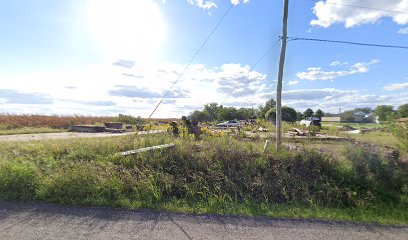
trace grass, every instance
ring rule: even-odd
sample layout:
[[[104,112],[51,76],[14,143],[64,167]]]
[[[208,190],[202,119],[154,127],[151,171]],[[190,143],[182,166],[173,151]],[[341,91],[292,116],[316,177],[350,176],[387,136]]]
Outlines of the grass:
[[[301,153],[269,149],[263,153],[263,141],[243,142],[230,137],[205,137],[199,141],[195,141],[191,138],[175,138],[166,134],[150,136],[128,136],[94,139],[54,140],[18,143],[7,142],[0,145],[0,199],[36,200],[67,204],[117,206],[131,208],[147,208],[181,212],[253,215],[261,215],[273,217],[310,218],[369,222],[392,224],[408,224],[408,175],[398,166],[392,165],[386,160],[358,149],[348,149],[345,153],[345,160],[340,162],[312,151],[306,151]],[[176,148],[172,150],[160,150],[126,157],[114,155],[118,152],[143,147],[161,144],[175,142]]]
[[[24,128],[8,129],[1,129],[0,127],[0,135],[5,135],[24,134],[28,134],[45,133],[67,132],[67,129],[56,128],[42,127],[22,127]]]
[[[348,136],[356,140],[357,141],[365,142],[377,145],[390,147],[397,148],[398,144],[398,141],[393,134],[387,131],[373,131],[363,134],[348,134]]]
[[[384,127],[386,126],[382,124],[370,123],[346,123],[328,122],[321,122],[322,126],[341,126],[346,125],[355,128],[359,129],[362,128],[379,128]]]

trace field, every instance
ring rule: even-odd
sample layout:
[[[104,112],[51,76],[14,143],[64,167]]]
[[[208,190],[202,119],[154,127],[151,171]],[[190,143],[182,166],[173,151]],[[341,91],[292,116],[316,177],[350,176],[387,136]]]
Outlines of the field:
[[[43,133],[64,132],[68,130],[69,126],[76,125],[103,125],[104,122],[111,122],[129,120],[128,116],[120,117],[108,117],[86,116],[79,115],[63,116],[31,115],[0,114],[0,135],[26,134]],[[164,122],[165,123],[172,121],[177,121],[177,119],[170,119],[139,119],[142,121],[151,124],[154,126],[158,123]],[[130,120],[133,120],[137,118],[132,118]]]
[[[151,136],[127,136],[112,138],[41,141],[19,143],[5,142],[0,145],[0,199],[35,200],[67,204],[116,206],[130,208],[145,208],[184,212],[259,215],[277,217],[329,219],[399,224],[408,224],[408,173],[396,162],[392,162],[380,155],[373,155],[362,149],[357,149],[342,143],[336,147],[344,156],[341,160],[334,158],[329,154],[322,154],[311,149],[299,152],[293,151],[268,149],[263,151],[264,142],[260,140],[249,141],[238,137],[220,136],[214,137],[202,136],[201,140],[195,140],[189,136],[174,137],[166,134]],[[166,143],[176,143],[175,150],[159,150],[126,157],[115,155],[117,152]]]

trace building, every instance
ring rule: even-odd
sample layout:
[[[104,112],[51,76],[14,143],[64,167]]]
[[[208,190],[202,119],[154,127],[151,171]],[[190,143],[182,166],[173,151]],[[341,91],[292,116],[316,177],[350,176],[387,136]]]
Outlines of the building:
[[[327,122],[340,123],[341,121],[341,117],[324,117],[324,115],[321,119],[322,122]]]

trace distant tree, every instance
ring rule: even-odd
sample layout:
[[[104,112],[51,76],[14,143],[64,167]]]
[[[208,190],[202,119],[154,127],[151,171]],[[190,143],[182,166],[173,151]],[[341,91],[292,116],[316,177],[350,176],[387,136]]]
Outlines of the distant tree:
[[[355,115],[354,115],[353,111],[346,111],[341,114],[341,120],[342,122],[351,123],[355,123],[356,121]]]
[[[304,119],[305,118],[309,117],[313,117],[314,113],[312,109],[308,108],[308,110],[307,108],[303,114]]]
[[[400,117],[404,118],[408,117],[408,103],[406,104],[400,105],[398,108],[398,113]]]
[[[297,118],[297,114],[295,109],[290,107],[284,106],[282,108],[282,121],[291,122],[295,122]]]
[[[237,119],[238,115],[237,109],[236,109],[233,107],[221,107],[223,108],[219,108],[217,114],[217,120],[228,120]]]
[[[224,107],[221,104],[219,107],[218,103],[210,103],[205,105],[204,106],[204,112],[206,112],[208,114],[209,118],[210,121],[214,121],[217,120],[217,114],[220,109]]]
[[[301,121],[303,118],[303,114],[300,112],[298,111],[296,112],[297,116],[297,121]]]
[[[202,122],[209,121],[210,119],[210,117],[208,113],[204,111],[195,110],[194,112],[190,113],[189,118],[192,121]]]
[[[265,114],[271,109],[276,107],[276,102],[273,98],[267,101],[266,102],[264,106],[259,106],[259,117],[261,118],[265,118]]]
[[[380,105],[376,107],[374,111],[375,115],[378,116],[379,120],[381,121],[385,121],[390,117],[392,116],[394,112],[393,107],[392,105]]]
[[[316,117],[322,119],[320,118],[324,116],[324,112],[320,109],[316,110],[316,111],[314,115]]]
[[[289,122],[295,122],[297,118],[297,115],[296,110],[290,107],[284,106],[282,108],[282,121]],[[276,117],[276,108],[272,108],[265,114],[265,118],[269,120],[275,121]]]
[[[265,115],[265,119],[275,122],[276,120],[276,108],[273,108],[269,110]]]
[[[373,110],[371,108],[367,107],[363,108],[356,108],[353,110],[351,110],[355,113],[358,112],[362,112],[366,114],[370,114]]]

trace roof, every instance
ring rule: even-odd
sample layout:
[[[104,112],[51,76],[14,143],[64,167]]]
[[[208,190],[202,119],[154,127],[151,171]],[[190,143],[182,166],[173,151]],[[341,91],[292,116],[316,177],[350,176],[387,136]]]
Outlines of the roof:
[[[408,118],[401,118],[397,120],[399,121],[397,122],[408,122]]]

